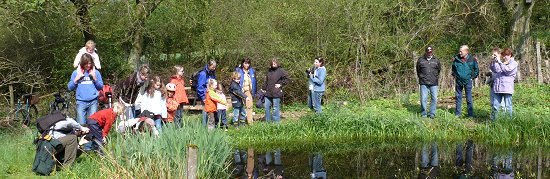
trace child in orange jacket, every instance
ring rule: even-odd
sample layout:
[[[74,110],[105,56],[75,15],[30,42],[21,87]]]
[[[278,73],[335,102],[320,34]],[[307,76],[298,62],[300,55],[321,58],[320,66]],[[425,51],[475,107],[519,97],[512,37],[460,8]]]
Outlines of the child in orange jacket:
[[[227,104],[225,100],[226,99],[221,99],[219,95],[215,91],[217,87],[217,81],[214,79],[209,79],[208,84],[208,90],[205,96],[205,99],[204,110],[207,114],[207,123],[208,129],[212,130],[215,126],[215,114],[217,111],[217,103],[222,103],[220,104],[226,105]]]
[[[174,84],[175,85],[175,89],[174,98],[179,104],[179,106],[175,112],[174,121],[176,125],[181,127],[182,125],[183,111],[183,105],[189,103],[187,95],[186,96],[185,85],[183,75],[184,74],[183,67],[179,65],[177,65],[173,67],[174,76],[173,74],[170,79],[170,83]]]
[[[166,104],[168,115],[165,121],[167,123],[173,123],[178,109],[179,109],[180,103],[178,103],[174,96],[175,93],[177,88],[176,89],[176,85],[172,83],[168,83],[166,86],[167,94]]]

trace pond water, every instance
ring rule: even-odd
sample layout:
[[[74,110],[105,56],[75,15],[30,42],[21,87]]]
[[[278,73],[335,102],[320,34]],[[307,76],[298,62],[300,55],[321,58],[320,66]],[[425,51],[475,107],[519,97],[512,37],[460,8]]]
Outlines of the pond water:
[[[279,149],[250,148],[242,150],[236,150],[232,157],[233,178],[247,178],[247,175],[251,175],[255,178],[290,178],[550,178],[550,150],[542,148],[501,147],[478,144],[470,140],[462,143],[421,143],[410,145],[372,145],[364,147],[351,148],[342,150],[337,147],[332,148],[321,146],[305,147],[309,149],[319,149],[319,151],[312,150],[309,152],[303,151]]]

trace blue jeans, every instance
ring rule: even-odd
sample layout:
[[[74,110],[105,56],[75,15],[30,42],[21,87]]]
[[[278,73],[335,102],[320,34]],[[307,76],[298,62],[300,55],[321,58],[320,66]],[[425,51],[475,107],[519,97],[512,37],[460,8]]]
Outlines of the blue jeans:
[[[461,116],[462,112],[462,91],[465,90],[467,103],[467,107],[468,117],[472,117],[474,116],[473,112],[473,108],[472,89],[472,80],[469,80],[467,84],[465,85],[461,85],[457,83],[456,84],[455,90],[456,100],[456,106],[455,115],[457,116]]]
[[[77,114],[77,122],[81,124],[86,124],[86,119],[94,113],[97,112],[98,104],[97,100],[91,100],[93,101],[86,102],[82,101],[78,101],[76,102]]]
[[[273,119],[273,122],[278,123],[280,122],[280,98],[275,98],[265,97],[265,101],[264,105],[265,109],[265,117],[267,122],[272,122]],[[271,113],[272,107],[273,105],[273,116]]]
[[[490,86],[490,100],[491,108],[493,105],[494,97],[494,93],[495,94],[492,86]]]
[[[132,104],[132,106],[126,106],[126,109],[125,114],[126,120],[132,119],[135,118],[135,108]]]
[[[155,119],[154,120],[155,126],[160,133],[162,131],[162,127],[163,123],[162,118],[157,118]]]
[[[433,142],[431,145],[431,149],[430,151],[427,144],[424,144],[422,147],[421,160],[421,166],[422,168],[433,167],[439,166],[438,153],[437,143]],[[430,154],[431,152],[431,156]],[[431,157],[431,161],[430,159]]]
[[[436,109],[438,90],[438,86],[436,85],[429,86],[427,85],[420,85],[420,89],[421,107],[421,115],[424,117],[428,115],[426,110],[427,104],[428,92],[430,93],[431,97],[431,102],[430,107],[429,116],[434,117],[436,114]]]
[[[185,104],[181,103],[180,103],[176,111],[175,110],[174,124],[178,127],[182,127],[183,125],[182,120],[183,122],[183,105]]]
[[[322,109],[321,104],[322,97],[324,93],[324,91],[314,91],[310,90],[309,92],[308,99],[308,106],[309,108],[314,110],[317,113],[322,113]]]
[[[512,94],[499,93],[495,93],[494,96],[493,103],[492,101],[492,106],[491,119],[494,121],[496,118],[496,116],[502,105],[502,101],[504,100],[504,105],[505,110],[509,113],[510,120],[512,117],[512,111],[513,113],[512,106]]]
[[[226,114],[226,109],[220,109],[222,110],[217,110],[218,125],[223,128],[227,128],[228,126]],[[220,123],[221,121],[221,125]]]
[[[240,106],[242,107],[233,107],[233,123],[236,124],[238,123],[239,119],[239,117],[241,121],[244,122],[246,118],[246,110],[244,106]]]
[[[207,127],[207,123],[208,119],[207,113],[205,111],[205,107],[203,103],[202,118],[202,125],[205,127]]]

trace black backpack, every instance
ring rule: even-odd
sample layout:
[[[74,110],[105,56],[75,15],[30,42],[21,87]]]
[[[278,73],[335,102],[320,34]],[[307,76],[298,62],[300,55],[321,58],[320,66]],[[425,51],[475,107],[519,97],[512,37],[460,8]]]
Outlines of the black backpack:
[[[51,113],[39,118],[36,120],[36,124],[38,131],[40,134],[44,134],[46,132],[58,122],[66,119],[66,116],[60,111],[53,111]]]
[[[192,74],[190,80],[191,78],[191,89],[194,91],[196,91],[198,87],[197,82],[198,84],[198,78],[199,74],[204,70],[200,70],[198,71],[197,71],[193,73]]]

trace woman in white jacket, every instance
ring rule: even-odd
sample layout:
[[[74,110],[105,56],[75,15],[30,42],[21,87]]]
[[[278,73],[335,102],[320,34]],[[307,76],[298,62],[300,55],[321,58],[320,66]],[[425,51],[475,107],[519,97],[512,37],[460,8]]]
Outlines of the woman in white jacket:
[[[136,105],[140,105],[141,112],[148,111],[154,114],[154,119],[156,128],[160,131],[162,127],[162,121],[167,118],[166,95],[166,91],[165,86],[161,80],[160,76],[154,76],[151,80],[146,93],[137,97],[136,101]]]
[[[77,54],[73,63],[73,67],[76,68],[79,66],[80,58],[81,60],[82,55],[86,53],[91,55],[93,58],[93,59],[95,66],[96,69],[101,69],[100,61],[99,56],[96,51],[95,44],[96,43],[92,40],[88,40],[85,45],[85,47],[82,47]]]

